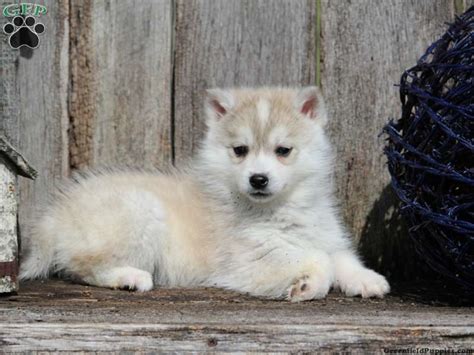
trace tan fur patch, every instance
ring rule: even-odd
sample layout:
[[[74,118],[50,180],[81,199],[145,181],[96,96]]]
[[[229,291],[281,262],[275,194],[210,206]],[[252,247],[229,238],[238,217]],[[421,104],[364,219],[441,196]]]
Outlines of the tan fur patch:
[[[232,90],[236,104],[224,121],[224,129],[228,139],[237,139],[241,136],[242,127],[248,127],[248,131],[251,132],[253,145],[250,149],[256,152],[262,150],[269,151],[275,149],[275,141],[278,141],[278,137],[271,139],[271,133],[277,130],[282,132],[280,140],[284,137],[288,140],[295,140],[298,136],[298,141],[305,142],[306,132],[312,131],[306,128],[313,123],[298,112],[294,106],[296,95],[296,90],[283,88],[279,89],[240,89]]]

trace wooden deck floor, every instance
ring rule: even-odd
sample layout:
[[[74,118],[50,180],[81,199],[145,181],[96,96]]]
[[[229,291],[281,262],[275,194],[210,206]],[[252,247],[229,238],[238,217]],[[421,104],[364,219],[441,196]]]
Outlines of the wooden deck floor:
[[[143,351],[147,352],[162,351],[254,351],[371,350],[383,353],[387,350],[415,348],[470,350],[474,349],[474,317],[472,308],[436,307],[408,302],[391,295],[382,300],[347,298],[332,293],[327,299],[297,304],[256,299],[224,291],[209,289],[159,289],[146,293],[138,293],[110,290],[72,284],[56,280],[44,282],[35,281],[23,284],[19,294],[0,298],[0,351]]]

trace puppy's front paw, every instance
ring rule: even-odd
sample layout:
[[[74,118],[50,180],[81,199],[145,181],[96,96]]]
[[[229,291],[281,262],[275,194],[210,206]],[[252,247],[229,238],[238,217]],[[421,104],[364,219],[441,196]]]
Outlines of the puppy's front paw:
[[[125,267],[101,268],[92,269],[92,274],[88,277],[81,279],[85,282],[89,284],[102,287],[106,287],[114,289],[124,289],[142,291],[150,291],[153,287],[153,278],[151,273],[143,270],[132,267],[126,266]]]
[[[118,288],[125,289],[134,290],[142,292],[151,290],[153,287],[153,280],[152,276],[149,272],[137,269],[132,268],[128,268],[127,270],[120,275],[118,282]]]
[[[347,274],[341,279],[337,280],[338,285],[342,292],[351,297],[360,295],[364,298],[375,297],[381,298],[390,291],[390,287],[384,276],[381,275],[370,269],[363,269],[353,273]]]
[[[324,298],[328,294],[330,287],[330,281],[323,278],[313,277],[304,276],[296,281],[288,290],[287,300],[294,302],[299,302],[307,300]]]

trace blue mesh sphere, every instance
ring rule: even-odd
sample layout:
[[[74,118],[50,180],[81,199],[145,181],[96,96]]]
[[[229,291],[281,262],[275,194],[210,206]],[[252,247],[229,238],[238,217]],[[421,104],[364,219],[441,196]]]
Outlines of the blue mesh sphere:
[[[400,119],[390,122],[384,129],[389,139],[385,151],[388,161],[392,187],[401,201],[402,209],[410,228],[410,235],[420,257],[426,261],[432,270],[456,282],[460,291],[474,295],[474,6],[454,21],[443,36],[430,46],[415,66],[405,71],[401,78],[400,89],[402,112]]]

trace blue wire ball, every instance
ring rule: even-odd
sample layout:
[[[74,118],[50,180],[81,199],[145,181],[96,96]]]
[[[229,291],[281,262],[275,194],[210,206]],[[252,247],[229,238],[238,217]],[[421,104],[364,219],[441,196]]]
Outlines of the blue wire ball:
[[[410,234],[418,253],[434,271],[456,281],[463,293],[474,294],[474,6],[458,17],[441,38],[431,45],[415,66],[405,71],[401,78],[400,91],[402,106],[401,118],[396,121],[391,120],[384,130],[388,136],[388,142],[385,149],[392,186],[402,203],[402,212],[407,218],[410,228]]]

